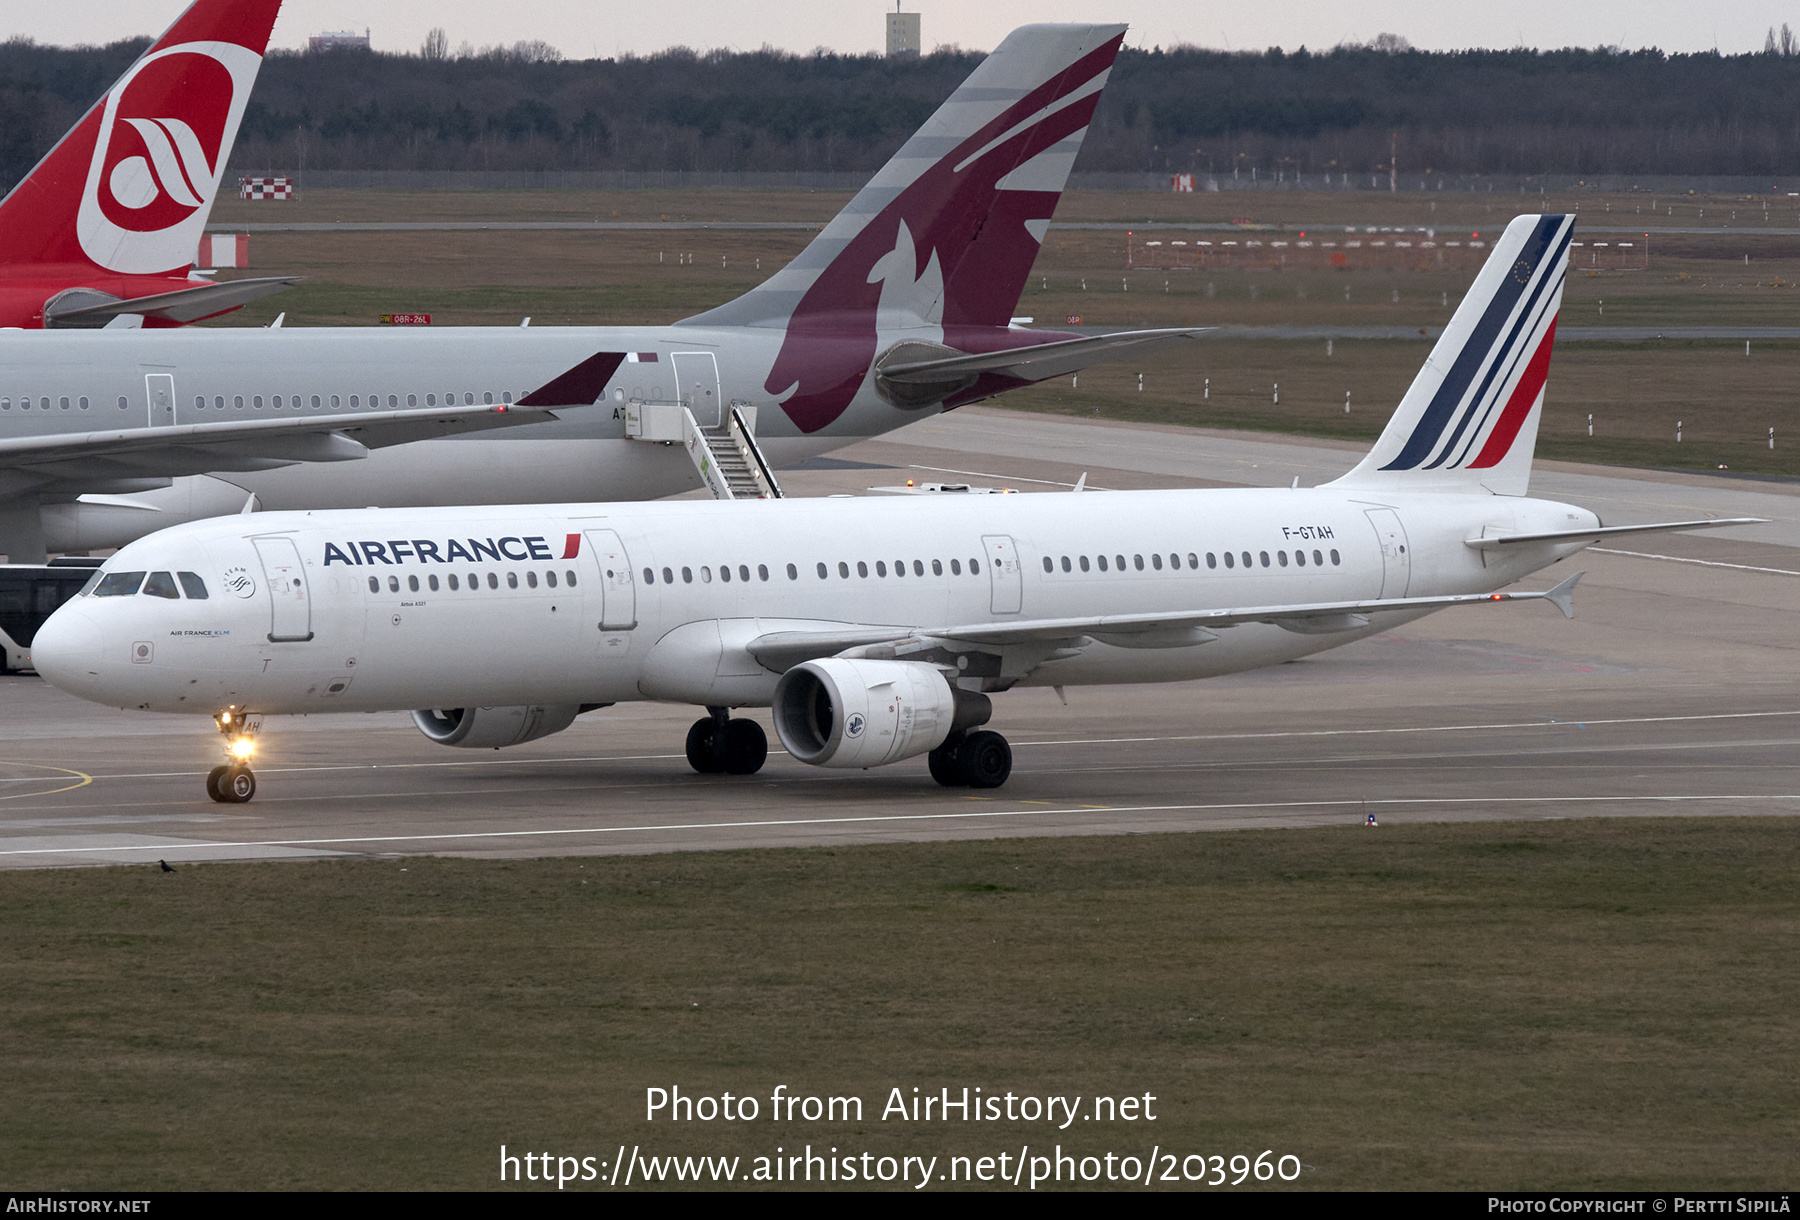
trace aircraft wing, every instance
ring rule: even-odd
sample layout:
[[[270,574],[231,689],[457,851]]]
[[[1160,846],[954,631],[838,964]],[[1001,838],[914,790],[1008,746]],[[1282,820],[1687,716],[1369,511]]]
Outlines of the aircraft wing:
[[[285,276],[247,279],[215,283],[198,283],[191,287],[147,296],[102,301],[94,304],[81,305],[79,296],[72,307],[53,310],[46,320],[51,325],[63,327],[100,325],[112,318],[125,315],[139,315],[180,323],[187,323],[232,309],[292,287],[301,277]]]
[[[910,642],[962,645],[975,649],[1029,645],[1057,647],[1075,646],[1085,638],[1123,647],[1159,648],[1192,646],[1216,638],[1215,630],[1248,623],[1268,623],[1304,634],[1321,634],[1367,627],[1370,615],[1384,612],[1440,609],[1454,606],[1526,600],[1548,600],[1567,617],[1573,617],[1572,597],[1580,572],[1543,592],[1466,594],[1428,597],[1282,605],[1166,613],[980,623],[924,629],[900,627],[853,627],[775,632],[755,638],[746,648],[762,665],[779,673],[805,661],[877,646]]]
[[[1496,549],[1508,545],[1547,541],[1558,542],[1586,539],[1599,540],[1610,536],[1643,533],[1712,528],[1766,523],[1767,519],[1745,518],[1708,519],[1626,526],[1602,527],[1586,530],[1504,535],[1465,539],[1465,545],[1478,550]]]
[[[1077,372],[1097,362],[1154,350],[1203,335],[1212,328],[1178,328],[1122,332],[967,355],[898,362],[880,366],[879,376],[894,383],[928,385],[984,373],[999,373],[1033,382]]]
[[[167,478],[208,472],[270,469],[303,461],[337,461],[361,458],[371,449],[425,439],[530,424],[554,417],[547,409],[513,404],[378,411],[358,415],[229,421],[5,439],[0,439],[0,495],[54,482],[97,483],[120,479]]]

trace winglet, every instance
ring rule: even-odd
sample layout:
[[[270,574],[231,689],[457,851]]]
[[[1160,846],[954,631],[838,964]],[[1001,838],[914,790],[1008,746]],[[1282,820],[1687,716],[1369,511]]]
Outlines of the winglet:
[[[1585,573],[1579,571],[1541,595],[1548,600],[1568,619],[1573,619],[1573,594],[1575,587]]]
[[[1083,470],[1077,482],[1072,488],[1072,492],[1078,493],[1084,491],[1088,472]]]

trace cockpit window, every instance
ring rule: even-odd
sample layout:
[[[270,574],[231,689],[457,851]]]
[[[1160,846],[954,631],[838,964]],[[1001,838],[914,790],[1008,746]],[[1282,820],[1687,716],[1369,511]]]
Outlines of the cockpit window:
[[[150,574],[141,591],[145,595],[179,600],[179,593],[174,577],[168,571],[158,571]]]
[[[109,597],[128,596],[136,594],[146,575],[143,570],[133,572],[114,572],[106,574],[94,591],[95,597]]]
[[[195,600],[206,600],[209,596],[207,588],[202,578],[196,573],[183,571],[176,573],[182,588],[188,598]]]
[[[106,574],[96,569],[79,592],[77,596],[87,596],[91,594]]]

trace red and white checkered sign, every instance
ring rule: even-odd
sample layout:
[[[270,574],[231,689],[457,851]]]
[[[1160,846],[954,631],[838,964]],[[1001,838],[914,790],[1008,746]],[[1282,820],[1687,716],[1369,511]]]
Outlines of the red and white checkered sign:
[[[218,268],[248,268],[248,236],[241,234],[208,234],[202,237],[195,263],[196,267],[203,269]]]
[[[288,200],[292,198],[292,179],[287,177],[246,177],[240,180],[240,198],[247,200]]]

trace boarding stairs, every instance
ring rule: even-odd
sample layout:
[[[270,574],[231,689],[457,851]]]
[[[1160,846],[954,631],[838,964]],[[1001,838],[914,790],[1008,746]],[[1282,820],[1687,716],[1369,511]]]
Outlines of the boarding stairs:
[[[719,424],[701,427],[686,404],[678,402],[631,401],[625,408],[626,438],[683,445],[710,494],[718,500],[783,498],[783,493],[773,472],[757,444],[754,432],[757,408],[745,403],[731,403]]]

